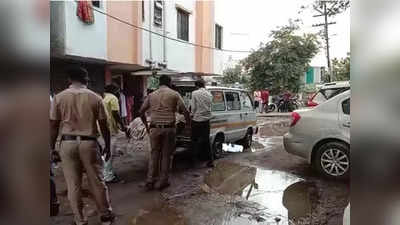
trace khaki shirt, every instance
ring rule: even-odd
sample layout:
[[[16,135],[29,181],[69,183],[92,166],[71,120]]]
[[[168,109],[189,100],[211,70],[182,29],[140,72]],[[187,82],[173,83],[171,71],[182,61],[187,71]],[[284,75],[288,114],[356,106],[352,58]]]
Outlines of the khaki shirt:
[[[79,86],[75,85],[71,85],[71,86],[54,97],[51,107],[50,120],[60,120],[60,135],[73,135],[90,136],[94,137],[98,135],[97,121],[107,119],[107,118],[104,106],[102,102],[102,98],[94,92],[88,89],[83,85]]]
[[[145,100],[143,105],[145,108],[150,107],[151,121],[152,123],[161,124],[168,124],[175,123],[175,112],[187,112],[184,102],[180,94],[173,90],[165,86],[160,86],[160,88],[149,95]]]

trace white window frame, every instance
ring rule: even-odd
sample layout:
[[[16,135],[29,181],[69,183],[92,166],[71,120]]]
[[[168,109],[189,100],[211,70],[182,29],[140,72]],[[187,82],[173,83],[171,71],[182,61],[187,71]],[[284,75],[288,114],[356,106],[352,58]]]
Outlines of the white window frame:
[[[154,1],[154,5],[153,9],[154,11],[153,20],[155,25],[158,26],[162,27],[163,25],[163,13],[166,13],[164,12],[163,11],[163,4],[165,4],[166,3],[161,0],[156,0]],[[161,15],[159,19],[156,15],[156,9],[161,11]]]
[[[214,34],[215,42],[215,48],[218,49],[222,49],[223,47],[223,26],[220,25],[216,23],[215,26],[215,36]],[[219,36],[220,38],[219,43],[220,41],[220,46],[217,45],[218,40],[217,37],[217,31],[218,29],[216,28],[220,28],[220,36]]]
[[[190,12],[186,10],[181,7],[176,7],[177,13],[177,38],[184,41],[189,41],[190,37],[189,34],[190,36]],[[180,21],[178,21],[178,16],[180,12],[187,15],[187,40],[184,39],[180,37],[180,33],[178,28],[180,23]]]

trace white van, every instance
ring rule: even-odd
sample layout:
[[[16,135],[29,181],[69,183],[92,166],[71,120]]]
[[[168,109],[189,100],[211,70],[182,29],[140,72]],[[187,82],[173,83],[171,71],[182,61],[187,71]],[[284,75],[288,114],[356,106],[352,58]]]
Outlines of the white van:
[[[258,129],[256,125],[257,120],[255,108],[250,93],[243,89],[208,86],[207,88],[213,96],[212,113],[210,137],[211,148],[215,156],[218,157],[222,154],[222,147],[223,143],[233,143],[240,142],[244,148],[249,148],[252,144],[252,138],[253,134],[257,133]],[[178,152],[180,150],[191,148],[191,134],[189,126],[177,132],[177,138],[176,140]],[[185,83],[179,82],[175,79],[172,79],[176,89],[183,97],[186,105],[190,103],[191,93],[194,89],[194,83],[189,82]],[[181,81],[182,77],[178,80]]]
[[[249,148],[252,144],[252,135],[258,132],[256,124],[257,119],[254,105],[249,93],[242,89],[219,87],[207,87],[213,96],[212,112],[213,118],[211,122],[210,143],[212,143],[212,148],[215,154],[220,154],[222,150],[222,143],[227,142],[231,143],[240,142],[244,148]]]

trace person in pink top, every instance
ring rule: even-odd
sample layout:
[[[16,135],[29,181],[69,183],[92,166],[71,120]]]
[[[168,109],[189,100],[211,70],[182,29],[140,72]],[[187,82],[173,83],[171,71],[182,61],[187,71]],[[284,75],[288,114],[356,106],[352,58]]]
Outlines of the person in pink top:
[[[258,103],[256,103],[257,109],[257,111],[261,113],[262,112],[261,99],[261,92],[259,91],[255,91],[254,94],[254,101]]]

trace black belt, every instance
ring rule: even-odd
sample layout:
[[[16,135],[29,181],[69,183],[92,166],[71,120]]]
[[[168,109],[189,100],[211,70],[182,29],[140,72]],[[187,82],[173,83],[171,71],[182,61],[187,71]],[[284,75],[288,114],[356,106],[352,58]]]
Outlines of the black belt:
[[[175,128],[175,124],[159,125],[161,124],[150,124],[150,128]]]
[[[62,141],[66,141],[77,140],[79,136],[80,140],[85,141],[97,141],[97,138],[95,137],[86,136],[74,135],[62,135],[61,141],[62,139]]]

